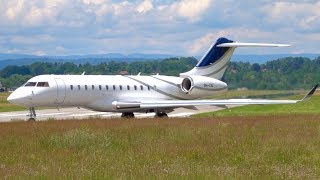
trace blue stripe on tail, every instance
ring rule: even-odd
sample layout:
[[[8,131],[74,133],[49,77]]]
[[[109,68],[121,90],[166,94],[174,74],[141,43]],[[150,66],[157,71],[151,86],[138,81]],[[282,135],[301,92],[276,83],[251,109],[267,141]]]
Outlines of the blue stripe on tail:
[[[221,37],[216,41],[214,45],[207,53],[198,63],[196,66],[197,67],[202,67],[207,66],[214,63],[220,59],[229,49],[229,47],[217,47],[217,45],[225,43],[232,43],[233,41],[223,37]]]

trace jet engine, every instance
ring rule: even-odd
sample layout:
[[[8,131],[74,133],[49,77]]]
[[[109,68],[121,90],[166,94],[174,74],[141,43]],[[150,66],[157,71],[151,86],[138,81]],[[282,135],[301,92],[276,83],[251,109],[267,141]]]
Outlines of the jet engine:
[[[181,85],[181,89],[183,92],[192,96],[202,96],[206,94],[211,95],[213,92],[225,90],[227,89],[227,84],[219,80],[212,78],[204,76],[203,76],[191,75],[193,76],[188,76],[183,79]]]

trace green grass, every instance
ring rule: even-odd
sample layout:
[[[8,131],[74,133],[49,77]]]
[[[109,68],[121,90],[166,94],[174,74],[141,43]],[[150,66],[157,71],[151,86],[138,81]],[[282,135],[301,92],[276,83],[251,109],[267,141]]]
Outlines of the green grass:
[[[243,117],[233,118],[223,117],[217,118],[169,119],[111,120],[95,119],[80,121],[62,121],[2,123],[0,127],[0,177],[29,178],[95,178],[148,179],[153,178],[168,179],[185,178],[189,179],[202,178],[210,179],[220,177],[230,178],[234,177],[253,178],[320,178],[320,116],[270,116],[268,117]]]
[[[262,116],[274,115],[307,114],[320,114],[320,97],[319,95],[315,95],[308,101],[295,104],[275,105],[249,105],[231,108],[230,109],[226,109],[214,112],[201,113],[201,114],[194,115],[194,117],[202,117],[223,116],[259,116],[264,115]],[[300,99],[304,96],[292,96],[288,98],[291,99]]]
[[[151,179],[175,179],[179,178],[194,179],[235,178],[277,178],[320,179],[320,127],[319,104],[320,96],[314,96],[309,102],[290,105],[245,106],[201,115],[207,118],[165,119],[140,119],[134,120],[106,119],[71,120],[65,121],[23,122],[0,123],[0,178],[76,178],[84,178]],[[292,98],[299,100],[302,96]]]
[[[15,111],[25,110],[25,108],[23,107],[18,106],[10,103],[7,101],[7,97],[11,94],[10,93],[4,92],[0,92],[0,112],[4,112]]]

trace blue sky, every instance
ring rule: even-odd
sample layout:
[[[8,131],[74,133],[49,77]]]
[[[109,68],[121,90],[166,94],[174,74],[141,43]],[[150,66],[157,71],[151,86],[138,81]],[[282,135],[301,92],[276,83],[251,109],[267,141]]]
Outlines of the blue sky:
[[[237,54],[303,53],[320,53],[320,1],[294,0],[287,1],[251,0],[244,1],[234,0],[226,0],[222,1],[214,0],[152,0],[132,1],[110,0],[0,0],[0,53],[18,53],[44,55],[98,54],[116,52],[127,54],[132,53],[155,53],[181,55],[202,55],[207,49],[218,37],[223,36],[241,42],[288,43],[294,45],[289,48],[265,48],[251,49],[245,48],[236,50]]]

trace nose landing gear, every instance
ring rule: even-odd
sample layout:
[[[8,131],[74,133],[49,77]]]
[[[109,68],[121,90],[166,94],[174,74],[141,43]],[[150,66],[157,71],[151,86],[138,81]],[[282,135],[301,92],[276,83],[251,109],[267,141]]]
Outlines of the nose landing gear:
[[[28,114],[29,118],[28,121],[35,121],[36,117],[35,107],[34,109],[34,107],[30,107],[29,110],[29,116]]]

